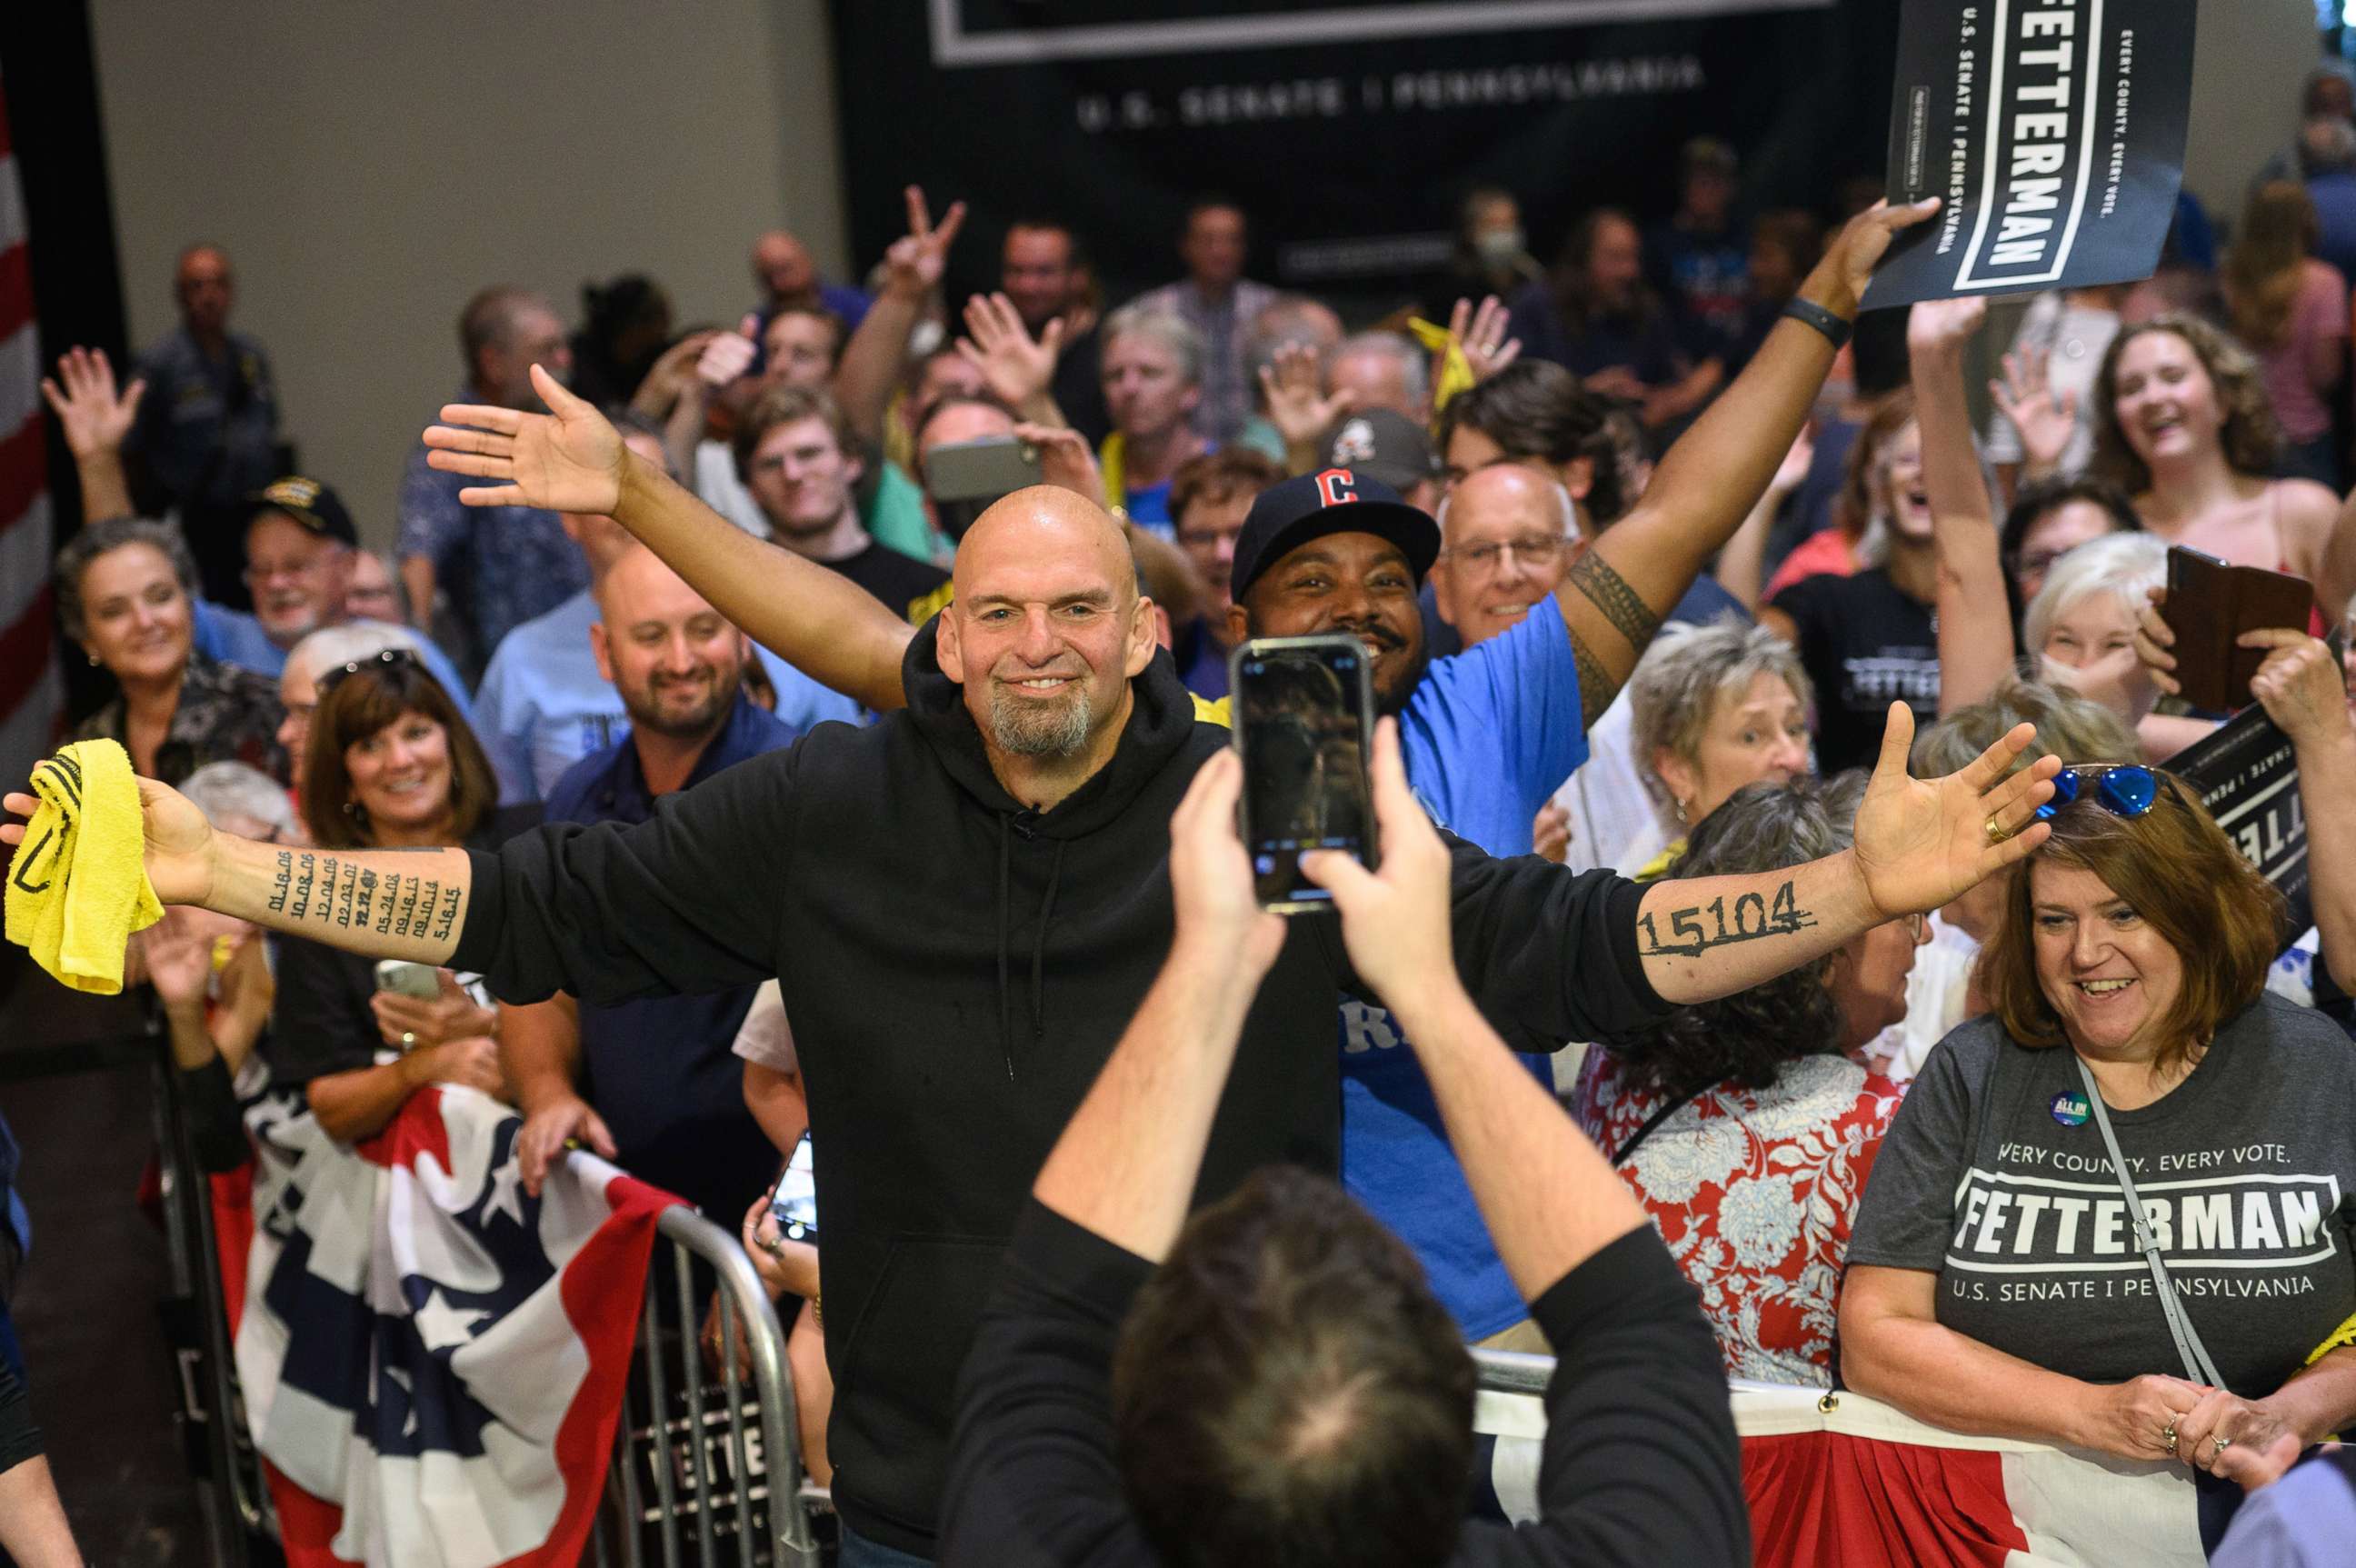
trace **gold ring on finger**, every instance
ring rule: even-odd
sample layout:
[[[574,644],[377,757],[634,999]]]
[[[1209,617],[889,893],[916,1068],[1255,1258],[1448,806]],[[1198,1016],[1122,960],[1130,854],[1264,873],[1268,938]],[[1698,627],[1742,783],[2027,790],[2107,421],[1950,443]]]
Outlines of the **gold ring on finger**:
[[[2171,1457],[2177,1456],[2179,1444],[2179,1435],[2175,1421],[2171,1420],[2162,1430],[2161,1434],[2168,1455]]]
[[[2213,1436],[2211,1440],[2213,1446],[2211,1459],[2212,1464],[2220,1457],[2232,1444],[2233,1439],[2221,1434]]]
[[[2011,830],[2003,826],[1997,816],[1991,815],[1986,821],[1984,830],[1989,843],[1999,843],[2011,837]]]

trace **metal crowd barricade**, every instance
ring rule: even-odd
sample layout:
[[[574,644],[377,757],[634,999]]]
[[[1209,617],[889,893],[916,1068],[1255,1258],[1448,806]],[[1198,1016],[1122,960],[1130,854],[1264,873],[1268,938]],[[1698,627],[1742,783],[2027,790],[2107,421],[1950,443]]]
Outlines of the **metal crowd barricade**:
[[[786,1337],[766,1292],[734,1236],[683,1207],[660,1215],[656,1255],[648,1270],[639,1341],[605,1498],[586,1560],[601,1568],[734,1564],[740,1568],[815,1568],[821,1562],[810,1518],[828,1495],[804,1479]],[[715,1297],[734,1309],[721,1312],[720,1378],[708,1378],[701,1353],[699,1304]],[[749,1391],[738,1369],[740,1326],[752,1375]]]
[[[167,1047],[159,1041],[151,1062],[152,1113],[158,1153],[159,1186],[172,1294],[163,1306],[167,1337],[175,1355],[181,1407],[177,1413],[207,1525],[207,1561],[214,1568],[242,1568],[256,1556],[255,1546],[278,1541],[279,1523],[244,1417],[223,1290],[221,1262],[209,1177],[196,1158]],[[263,1544],[261,1558],[275,1561],[275,1546]]]

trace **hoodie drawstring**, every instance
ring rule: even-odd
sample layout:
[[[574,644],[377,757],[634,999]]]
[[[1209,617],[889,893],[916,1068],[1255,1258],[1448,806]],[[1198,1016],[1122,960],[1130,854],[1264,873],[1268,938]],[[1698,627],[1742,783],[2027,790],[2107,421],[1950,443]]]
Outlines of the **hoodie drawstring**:
[[[999,994],[999,1016],[1001,1050],[1010,1079],[1016,1076],[1012,1053],[1011,939],[1011,839],[1014,819],[1001,814],[999,866],[999,920],[997,961]],[[1033,1049],[1044,1044],[1044,950],[1059,888],[1066,842],[1058,838],[1047,886],[1035,930],[1030,978],[1030,1013]],[[1025,839],[1033,836],[1026,826],[1023,831]]]

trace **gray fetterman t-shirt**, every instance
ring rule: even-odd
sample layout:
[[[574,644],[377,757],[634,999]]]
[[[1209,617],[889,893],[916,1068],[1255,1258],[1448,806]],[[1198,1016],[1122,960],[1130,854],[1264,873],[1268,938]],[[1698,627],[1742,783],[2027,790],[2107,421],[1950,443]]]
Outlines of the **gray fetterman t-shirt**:
[[[1854,1229],[1847,1262],[1938,1273],[1936,1312],[1940,1324],[2041,1367],[2093,1382],[2117,1382],[2144,1373],[2187,1374],[2168,1330],[2069,1047],[2023,1048],[1989,1016],[1959,1026],[1929,1057],[1882,1144]],[[2167,1096],[2142,1109],[2108,1114],[2189,1316],[2233,1392],[2251,1398],[2271,1394],[2356,1307],[2350,1228],[2356,1222],[2356,1046],[2324,1016],[2270,994],[2228,1020],[2196,1068]]]

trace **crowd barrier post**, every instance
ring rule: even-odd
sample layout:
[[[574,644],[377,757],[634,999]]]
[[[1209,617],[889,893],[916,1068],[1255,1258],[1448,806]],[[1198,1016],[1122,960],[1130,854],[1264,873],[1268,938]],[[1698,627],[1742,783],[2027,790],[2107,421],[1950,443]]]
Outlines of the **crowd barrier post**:
[[[639,1374],[627,1392],[592,1560],[598,1567],[733,1563],[744,1568],[816,1568],[820,1561],[810,1510],[826,1494],[804,1484],[792,1376],[776,1310],[735,1237],[683,1206],[660,1214],[656,1260],[648,1270],[637,1356]],[[696,1287],[708,1278],[721,1304],[720,1378],[711,1380],[702,1363],[696,1303],[712,1297]],[[747,1420],[739,1348],[750,1367],[754,1413]]]
[[[204,1449],[202,1473],[194,1477],[207,1520],[207,1559],[213,1568],[243,1568],[251,1558],[250,1542],[279,1540],[279,1524],[256,1452],[248,1435],[235,1369],[233,1337],[229,1324],[209,1177],[197,1160],[181,1102],[177,1076],[160,1040],[151,1064],[152,1103],[172,1298],[166,1305],[167,1330],[177,1365],[183,1430],[199,1428]]]

